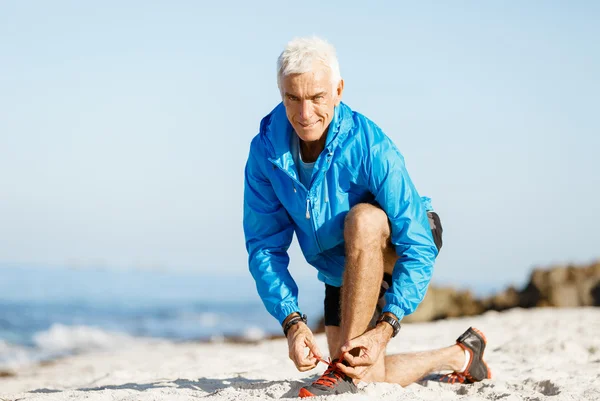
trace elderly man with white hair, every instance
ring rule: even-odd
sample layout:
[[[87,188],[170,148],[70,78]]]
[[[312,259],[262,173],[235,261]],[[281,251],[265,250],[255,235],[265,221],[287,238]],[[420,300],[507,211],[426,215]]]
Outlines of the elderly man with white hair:
[[[244,214],[244,229],[249,257],[249,268],[265,307],[281,324],[288,341],[290,357],[300,371],[312,370],[323,358],[298,304],[298,288],[288,270],[289,258],[287,252],[295,232],[305,258],[318,272],[318,279],[325,284],[325,328],[331,362],[323,375],[313,383],[300,389],[300,397],[356,392],[358,381],[383,381],[407,385],[435,371],[447,370],[453,372],[442,376],[442,380],[454,383],[470,383],[492,377],[483,357],[486,341],[482,333],[471,327],[454,344],[444,349],[408,354],[385,355],[387,344],[399,332],[401,319],[415,310],[425,295],[441,243],[442,230],[439,218],[431,208],[429,198],[420,197],[409,176],[401,153],[377,125],[341,102],[344,86],[334,48],[324,40],[314,37],[290,41],[277,60],[277,80],[283,101],[261,121],[259,134],[252,141],[245,171]]]

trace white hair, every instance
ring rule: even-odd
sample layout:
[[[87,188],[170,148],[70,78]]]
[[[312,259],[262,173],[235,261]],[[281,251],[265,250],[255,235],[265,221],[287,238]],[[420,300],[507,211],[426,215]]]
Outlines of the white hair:
[[[277,63],[277,81],[280,92],[283,96],[282,83],[284,77],[291,74],[300,74],[312,71],[316,62],[322,64],[330,69],[330,75],[334,91],[341,79],[339,64],[337,58],[335,48],[328,42],[318,37],[314,36],[312,37],[296,38],[289,42],[278,58]]]

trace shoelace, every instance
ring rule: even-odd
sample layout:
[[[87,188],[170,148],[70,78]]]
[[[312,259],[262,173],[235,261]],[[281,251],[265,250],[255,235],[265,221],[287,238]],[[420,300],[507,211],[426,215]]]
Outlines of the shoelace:
[[[465,372],[454,372],[447,374],[443,375],[440,379],[441,381],[446,382],[453,384],[457,383],[472,383],[476,381],[472,376],[468,368]]]
[[[467,380],[465,380],[465,375],[455,372],[451,372],[453,373],[446,374],[440,377],[440,381],[445,382],[452,384],[459,383],[463,383]]]
[[[339,380],[343,380],[343,373],[339,371],[335,364],[336,360],[328,362],[320,358],[316,358],[321,362],[326,364],[329,366],[320,378],[313,383],[316,384],[323,385],[329,387],[334,387]]]

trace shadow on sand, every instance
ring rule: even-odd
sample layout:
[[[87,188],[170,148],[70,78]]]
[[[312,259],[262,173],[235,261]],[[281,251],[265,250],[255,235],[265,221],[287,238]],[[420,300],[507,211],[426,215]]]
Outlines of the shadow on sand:
[[[206,396],[215,394],[226,388],[231,388],[245,390],[264,390],[276,385],[281,384],[292,387],[280,398],[296,398],[301,387],[313,381],[313,377],[303,381],[295,380],[286,380],[272,381],[249,379],[239,376],[224,379],[204,378],[200,378],[196,380],[178,379],[170,381],[166,380],[147,383],[128,383],[117,385],[108,385],[93,387],[86,387],[64,390],[60,390],[43,388],[30,391],[30,393],[57,393],[65,391],[80,391],[85,392],[109,390],[130,390],[143,391],[162,388],[179,389],[186,389],[207,392]]]
[[[280,397],[283,398],[297,398],[300,388],[314,381],[317,376],[300,380],[285,380],[273,381],[250,379],[240,376],[236,376],[224,379],[205,378],[199,378],[198,380],[178,379],[170,381],[165,380],[147,383],[128,383],[117,385],[108,385],[93,387],[86,387],[64,390],[60,390],[43,388],[30,391],[30,393],[59,393],[65,391],[75,391],[88,392],[108,390],[130,390],[143,391],[162,388],[183,389],[202,391],[208,394],[203,396],[214,395],[225,389],[230,388],[242,390],[265,390],[271,387],[279,385],[290,386],[289,390]],[[429,382],[441,382],[442,375],[436,374],[431,374],[415,383],[426,388]]]

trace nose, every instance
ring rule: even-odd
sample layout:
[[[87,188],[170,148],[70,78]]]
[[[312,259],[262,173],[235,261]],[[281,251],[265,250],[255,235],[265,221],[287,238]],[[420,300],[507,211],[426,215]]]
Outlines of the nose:
[[[302,122],[308,122],[312,121],[313,114],[313,105],[311,101],[307,100],[303,100],[301,103],[300,116],[302,120]]]

